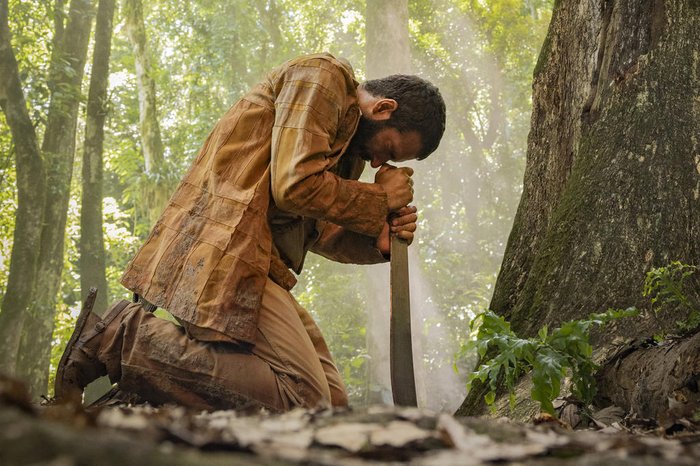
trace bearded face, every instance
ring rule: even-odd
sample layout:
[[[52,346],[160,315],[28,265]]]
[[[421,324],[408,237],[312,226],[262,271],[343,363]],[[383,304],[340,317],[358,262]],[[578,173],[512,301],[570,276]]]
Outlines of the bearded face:
[[[347,150],[348,153],[359,156],[365,161],[369,161],[373,158],[368,148],[369,141],[381,130],[388,127],[388,126],[386,121],[375,121],[361,115],[357,130],[350,143]]]

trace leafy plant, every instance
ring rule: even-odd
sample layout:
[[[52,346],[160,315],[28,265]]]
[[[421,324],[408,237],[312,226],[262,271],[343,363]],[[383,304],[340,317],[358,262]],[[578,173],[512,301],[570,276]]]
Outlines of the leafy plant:
[[[478,326],[475,345],[482,362],[469,377],[469,387],[475,379],[488,384],[488,391],[484,399],[489,406],[493,406],[499,384],[502,381],[509,392],[512,406],[514,402],[515,385],[521,376],[532,370],[533,387],[531,393],[532,399],[539,402],[543,411],[554,414],[553,400],[560,395],[562,380],[570,370],[573,395],[585,403],[590,403],[596,392],[594,376],[597,366],[591,359],[590,330],[593,325],[601,326],[611,321],[638,315],[637,308],[611,309],[603,313],[591,314],[588,319],[570,321],[551,331],[545,326],[539,330],[537,337],[526,339],[520,338],[511,330],[510,325],[505,319],[491,311],[486,311],[471,323],[472,331]]]
[[[697,272],[698,267],[674,261],[665,267],[654,268],[647,273],[643,291],[644,297],[651,297],[652,306],[658,303],[669,305],[676,304],[690,311],[685,321],[677,321],[677,328],[684,333],[689,333],[700,326],[700,310],[698,304],[689,298],[691,285],[689,285],[690,278]],[[656,313],[660,312],[661,306],[653,308]]]

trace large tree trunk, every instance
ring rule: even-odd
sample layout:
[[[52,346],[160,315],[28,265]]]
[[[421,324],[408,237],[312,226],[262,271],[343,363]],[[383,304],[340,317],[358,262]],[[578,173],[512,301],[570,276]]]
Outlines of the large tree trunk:
[[[144,23],[142,0],[125,0],[124,4],[125,26],[134,54],[137,81],[139,104],[139,119],[142,148],[146,172],[150,173],[156,170],[162,165],[163,157],[163,148],[157,113],[156,98],[156,88],[151,60]]]
[[[652,267],[665,265],[674,260],[697,265],[700,260],[700,83],[698,76],[700,68],[700,2],[684,0],[602,0],[591,2],[557,2],[534,76],[533,107],[524,190],[490,308],[510,320],[514,330],[522,335],[533,335],[543,324],[554,325],[609,308],[648,307],[641,293],[645,275]],[[637,337],[671,330],[679,315],[670,315],[656,319],[649,313],[644,317],[611,328],[597,338],[599,344],[609,343],[614,335]],[[480,390],[472,390],[458,413],[468,414],[479,412]]]
[[[411,73],[411,55],[409,45],[408,20],[408,7],[407,0],[367,0],[366,9],[366,73],[368,80],[401,73]]]
[[[91,0],[72,0],[67,25],[58,48],[52,53],[52,65],[50,73],[51,99],[42,150],[46,164],[46,199],[51,201],[45,204],[38,274],[34,289],[34,302],[26,318],[22,329],[17,361],[17,375],[30,382],[33,393],[44,393],[47,386],[51,341],[54,324],[56,298],[60,287],[67,215],[74,159],[77,119],[81,93],[81,86],[94,10]]]
[[[108,108],[107,94],[109,73],[109,64],[115,0],[100,0],[97,13],[93,59],[87,109],[86,131],[83,155],[82,179],[81,227],[80,250],[80,272],[82,301],[86,298],[90,288],[95,286],[99,290],[93,310],[100,315],[106,310],[109,301],[105,265],[105,254],[102,215],[103,185],[103,153],[104,123]]]
[[[37,270],[40,247],[44,200],[45,194],[43,188],[45,181],[44,167],[35,131],[28,112],[22,87],[17,63],[11,44],[11,35],[8,18],[8,0],[0,0],[0,77],[0,103],[11,131],[15,149],[15,164],[17,176],[17,207],[9,276],[0,314],[0,372],[14,373],[19,345],[21,330],[33,298],[33,288]]]
[[[400,73],[409,73],[411,69],[411,56],[409,47],[408,14],[407,0],[368,0],[366,6],[366,75],[369,80]],[[389,267],[385,264],[366,268],[368,286],[367,301],[367,349],[369,356],[369,403],[385,403],[391,401],[389,363],[388,299],[389,281]]]

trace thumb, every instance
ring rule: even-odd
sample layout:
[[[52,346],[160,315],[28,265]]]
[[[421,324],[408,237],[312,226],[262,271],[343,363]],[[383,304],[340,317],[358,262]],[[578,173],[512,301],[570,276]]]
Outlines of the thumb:
[[[375,175],[375,176],[380,175],[384,173],[389,170],[396,168],[391,165],[385,163],[381,165]]]

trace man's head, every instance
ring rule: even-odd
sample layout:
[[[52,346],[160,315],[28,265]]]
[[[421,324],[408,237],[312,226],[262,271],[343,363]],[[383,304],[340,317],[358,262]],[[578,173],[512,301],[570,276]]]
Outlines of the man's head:
[[[366,81],[359,89],[360,105],[363,115],[360,121],[357,132],[351,143],[352,149],[358,152],[366,160],[371,161],[374,167],[391,160],[402,161],[416,158],[422,160],[436,149],[444,132],[445,126],[445,104],[439,91],[434,85],[416,76],[406,75],[393,75],[384,78]]]

